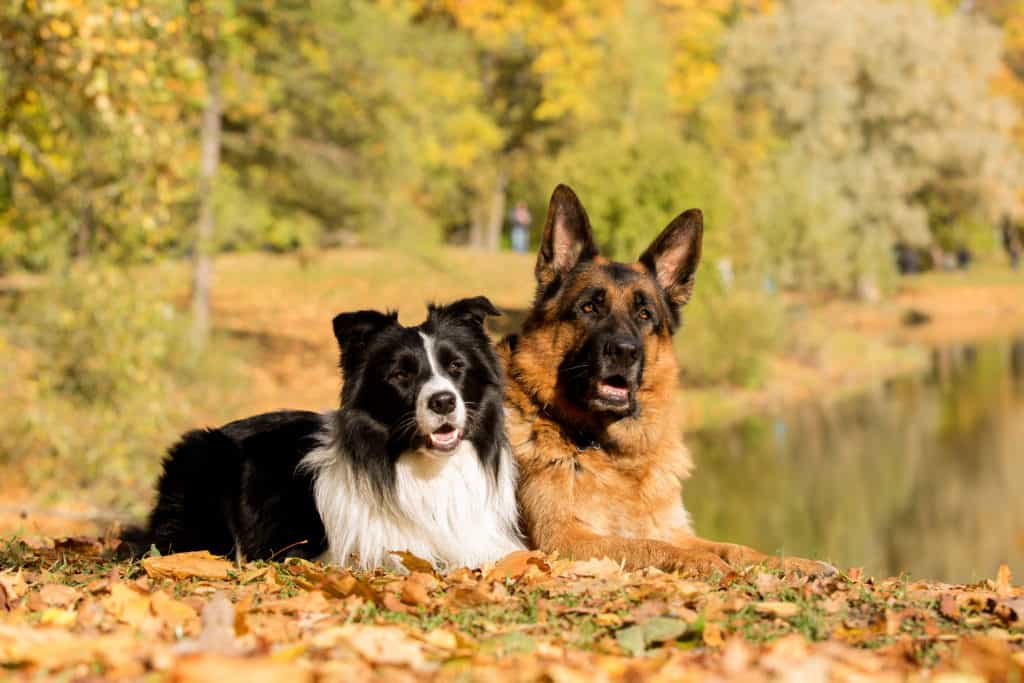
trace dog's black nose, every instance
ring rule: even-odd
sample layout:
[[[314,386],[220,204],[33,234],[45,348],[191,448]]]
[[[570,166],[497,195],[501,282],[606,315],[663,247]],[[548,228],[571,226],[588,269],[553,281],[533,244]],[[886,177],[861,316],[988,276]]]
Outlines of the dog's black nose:
[[[428,400],[428,406],[430,410],[439,415],[446,415],[451,413],[455,410],[456,404],[456,395],[450,391],[442,391],[432,395]]]
[[[607,358],[618,363],[623,366],[631,366],[638,360],[640,348],[639,345],[635,340],[620,337],[609,340],[605,343],[604,353]]]

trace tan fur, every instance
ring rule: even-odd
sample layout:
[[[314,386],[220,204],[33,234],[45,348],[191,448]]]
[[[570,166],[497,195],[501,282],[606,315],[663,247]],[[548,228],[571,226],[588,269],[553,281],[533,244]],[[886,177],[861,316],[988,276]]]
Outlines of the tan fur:
[[[676,402],[678,368],[667,323],[646,337],[643,381],[637,392],[639,411],[635,416],[602,422],[602,418],[569,402],[558,388],[558,370],[563,359],[583,341],[575,322],[561,320],[555,315],[557,302],[595,284],[607,287],[613,309],[626,306],[637,285],[655,293],[654,281],[641,264],[629,267],[644,275],[640,283],[619,291],[600,268],[609,262],[598,257],[575,272],[558,297],[534,309],[514,347],[508,339],[498,348],[507,372],[506,409],[510,440],[520,468],[519,501],[530,546],[575,558],[610,557],[633,569],[649,566],[700,573],[769,560],[766,556],[750,548],[698,539],[682,502],[683,484],[693,465],[684,443]],[[601,433],[600,445],[579,449],[568,433],[577,426]],[[798,561],[787,565],[806,570],[820,569],[817,563]],[[669,313],[662,309],[660,319],[666,322]]]

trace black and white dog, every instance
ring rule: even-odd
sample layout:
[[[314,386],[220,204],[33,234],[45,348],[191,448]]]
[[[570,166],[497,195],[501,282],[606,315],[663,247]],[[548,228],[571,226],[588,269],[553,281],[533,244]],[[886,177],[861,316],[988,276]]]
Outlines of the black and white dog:
[[[499,313],[485,297],[476,297],[430,308],[424,324],[403,328],[395,314],[367,311],[339,314],[332,324],[340,348],[343,379],[340,409],[324,415],[299,411],[269,413],[233,422],[217,429],[190,431],[168,454],[158,486],[158,499],[146,529],[124,534],[126,545],[138,552],[154,545],[162,552],[200,550],[254,560],[297,556],[367,569],[394,562],[389,552],[406,550],[439,566],[479,566],[523,547],[517,523],[515,463],[505,436],[502,402],[502,370],[483,327],[486,316]]]

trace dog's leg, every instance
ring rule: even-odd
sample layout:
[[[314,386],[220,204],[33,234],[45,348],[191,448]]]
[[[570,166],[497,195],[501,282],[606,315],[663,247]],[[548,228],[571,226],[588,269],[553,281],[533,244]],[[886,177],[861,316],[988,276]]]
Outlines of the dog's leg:
[[[726,561],[714,553],[702,548],[684,548],[662,541],[651,539],[638,539],[613,536],[601,536],[578,528],[570,529],[541,540],[534,539],[538,547],[546,552],[557,551],[561,556],[579,560],[606,557],[623,564],[626,569],[632,571],[654,566],[664,571],[676,571],[689,576],[707,576],[717,571],[723,574],[729,572],[730,568]]]
[[[827,563],[796,557],[779,557],[766,554],[749,547],[736,544],[716,542],[694,537],[689,537],[677,542],[680,547],[700,552],[708,552],[720,558],[733,567],[740,568],[761,564],[769,568],[802,573],[806,575],[835,575],[836,569]]]

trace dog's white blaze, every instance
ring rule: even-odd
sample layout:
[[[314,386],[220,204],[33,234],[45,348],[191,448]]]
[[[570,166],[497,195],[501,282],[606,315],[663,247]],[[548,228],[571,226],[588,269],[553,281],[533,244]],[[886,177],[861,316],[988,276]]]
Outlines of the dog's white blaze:
[[[450,378],[443,374],[436,356],[435,339],[429,335],[420,332],[424,347],[431,371],[431,377],[421,388],[416,400],[416,417],[419,428],[423,434],[430,434],[449,421],[459,430],[464,430],[466,418],[466,409],[464,401]],[[439,415],[428,407],[430,397],[441,391],[451,391],[456,397],[456,406],[454,412],[450,415]]]
[[[454,452],[442,458],[423,450],[405,452],[398,460],[393,504],[382,500],[368,483],[352,471],[348,455],[338,451],[337,440],[328,430],[322,446],[307,455],[300,466],[315,472],[314,494],[330,546],[321,559],[332,563],[368,569],[387,564],[398,567],[396,560],[388,552],[405,550],[431,562],[437,567],[478,566],[495,561],[513,551],[524,549],[517,522],[515,460],[508,448],[503,447],[496,484],[482,466],[471,441],[463,441]]]

